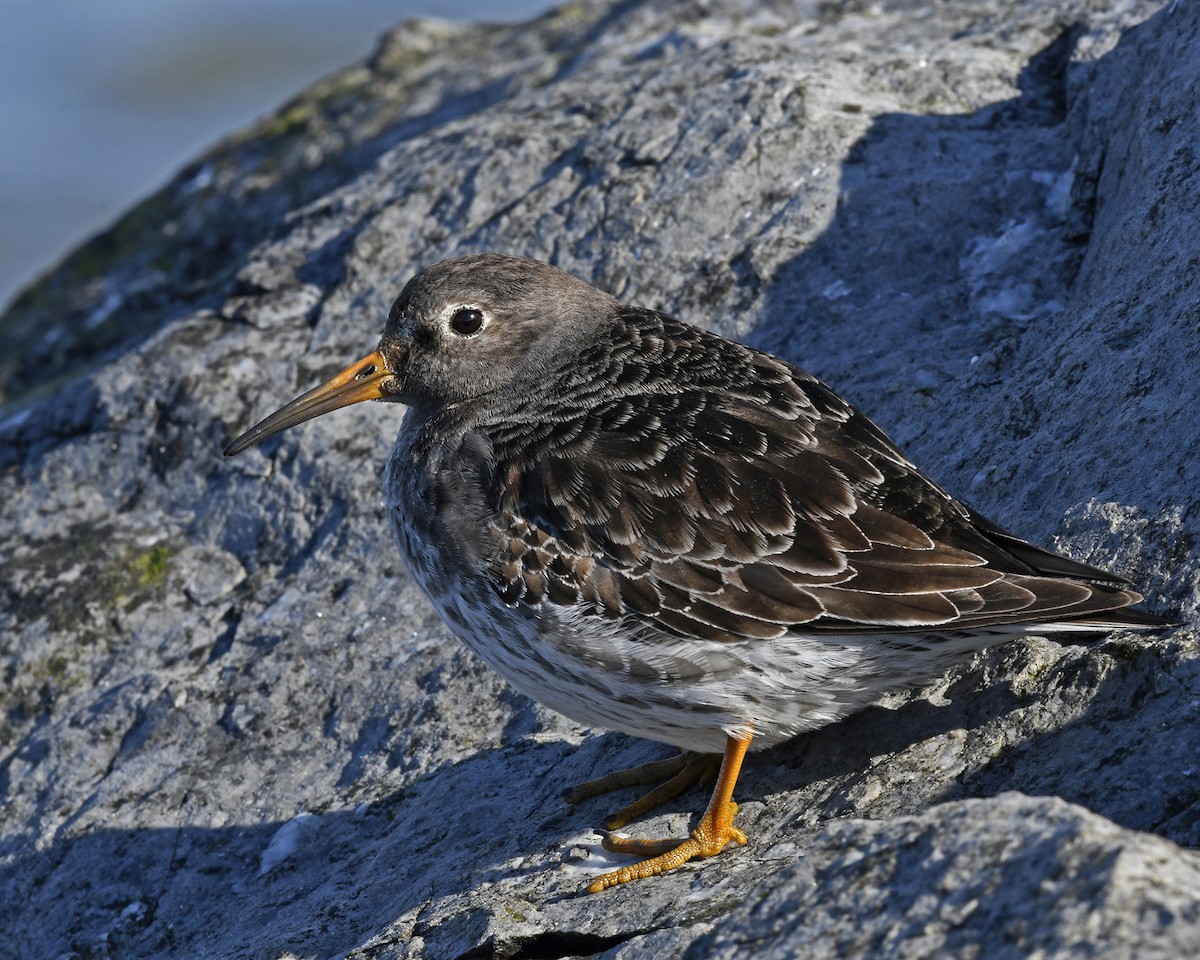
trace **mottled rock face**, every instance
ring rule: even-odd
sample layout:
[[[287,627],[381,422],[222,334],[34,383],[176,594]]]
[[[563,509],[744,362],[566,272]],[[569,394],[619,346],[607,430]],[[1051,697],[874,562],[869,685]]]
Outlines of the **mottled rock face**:
[[[1194,622],[1198,605],[1197,246],[1200,5],[982,0],[948,5],[576,4],[520,28],[406,24],[367,62],[321,84],[259,127],[209,154],[112,234],[128,244],[83,252],[3,320],[6,409],[0,421],[0,659],[0,903],[7,904],[0,956],[348,956],[365,957],[733,955],[751,940],[786,956],[867,955],[884,941],[913,958],[1003,941],[1014,957],[1096,942],[1107,956],[1186,956],[1200,951],[1197,881],[1200,658],[1192,625],[1162,639],[1115,639],[1085,648],[1034,640],[998,649],[938,684],[752,758],[738,790],[749,847],[598,899],[573,896],[605,862],[592,831],[625,797],[567,808],[559,796],[568,785],[660,754],[655,745],[577,727],[515,695],[452,640],[405,574],[387,534],[379,479],[399,412],[383,404],[337,412],[225,463],[220,446],[259,415],[374,347],[393,296],[416,269],[458,253],[487,250],[545,258],[627,301],[663,310],[771,350],[813,371],[863,408],[948,490],[1024,536],[1136,580],[1155,611]],[[700,791],[638,828],[642,835],[684,834]],[[77,347],[46,353],[43,329]]]

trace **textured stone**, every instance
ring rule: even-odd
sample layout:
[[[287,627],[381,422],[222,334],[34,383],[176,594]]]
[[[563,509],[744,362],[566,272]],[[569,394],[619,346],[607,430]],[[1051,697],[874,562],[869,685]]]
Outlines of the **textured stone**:
[[[807,846],[800,860],[777,875],[727,916],[715,931],[691,943],[686,958],[887,956],[897,958],[959,957],[1014,958],[1076,956],[1111,958],[1182,958],[1200,954],[1200,856],[1151,837],[1122,830],[1106,820],[1058,800],[1007,793],[988,801],[960,801],[884,823],[852,820],[833,823]]]
[[[1185,955],[1196,952],[1196,846],[1200,844],[1200,575],[1197,234],[1200,4],[1149,0],[983,0],[859,3],[574,3],[529,25],[496,27],[417,22],[396,28],[369,62],[346,69],[216,149],[36,287],[1,321],[5,410],[0,415],[0,956],[440,957],[725,954],[759,943],[784,956],[867,955]],[[544,257],[615,293],[775,351],[817,374],[866,410],[945,487],[1017,533],[1125,574],[1147,590],[1150,608],[1187,622],[1167,637],[1115,637],[1087,648],[1034,640],[994,650],[931,686],[749,759],[737,793],[751,845],[644,884],[580,898],[588,877],[610,864],[593,829],[626,797],[563,804],[568,785],[663,754],[661,747],[582,728],[515,695],[452,640],[404,572],[384,522],[380,477],[399,411],[378,404],[323,417],[226,463],[220,447],[257,417],[373,347],[391,299],[413,271],[452,254],[486,249]],[[683,834],[706,798],[697,790],[634,831]]]

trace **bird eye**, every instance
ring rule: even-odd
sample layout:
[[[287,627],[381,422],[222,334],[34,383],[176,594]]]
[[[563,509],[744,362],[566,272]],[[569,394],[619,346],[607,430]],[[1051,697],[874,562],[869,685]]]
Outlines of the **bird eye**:
[[[470,336],[476,334],[482,328],[484,321],[484,314],[477,308],[460,308],[453,313],[450,319],[450,327],[457,334],[461,336]]]

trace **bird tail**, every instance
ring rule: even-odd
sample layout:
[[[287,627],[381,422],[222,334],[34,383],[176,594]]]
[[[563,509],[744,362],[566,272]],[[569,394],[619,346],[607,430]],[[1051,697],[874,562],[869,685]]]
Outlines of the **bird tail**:
[[[1140,609],[1127,607],[1118,609],[1109,610],[1059,623],[1046,624],[1043,628],[1049,631],[1070,631],[1074,630],[1092,632],[1112,630],[1120,630],[1161,631],[1181,626],[1182,622],[1164,618]]]

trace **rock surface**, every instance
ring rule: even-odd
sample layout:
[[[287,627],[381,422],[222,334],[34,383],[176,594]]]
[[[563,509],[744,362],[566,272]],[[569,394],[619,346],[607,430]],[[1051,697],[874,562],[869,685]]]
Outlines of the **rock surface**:
[[[387,36],[372,59],[324,82],[208,156],[25,295],[1,323],[5,411],[1,418],[0,957],[326,957],[999,956],[1200,956],[1200,654],[1198,619],[1200,211],[1200,3],[1128,0],[964,0],[954,3],[623,2],[571,4],[525,27],[408,23]],[[448,635],[407,577],[384,529],[380,474],[398,422],[394,407],[354,408],[294,430],[231,463],[219,457],[226,438],[374,345],[391,299],[414,270],[452,254],[486,249],[544,257],[617,294],[778,352],[824,378],[867,411],[949,490],[1021,534],[1122,573],[1146,589],[1150,608],[1186,622],[1165,637],[1117,636],[1086,648],[1033,640],[993,650],[929,687],[750,759],[737,793],[750,847],[593,898],[576,894],[608,861],[593,830],[623,797],[566,807],[559,794],[572,783],[664,754],[659,746],[577,726],[512,693]],[[634,831],[682,835],[706,798],[697,790]]]

